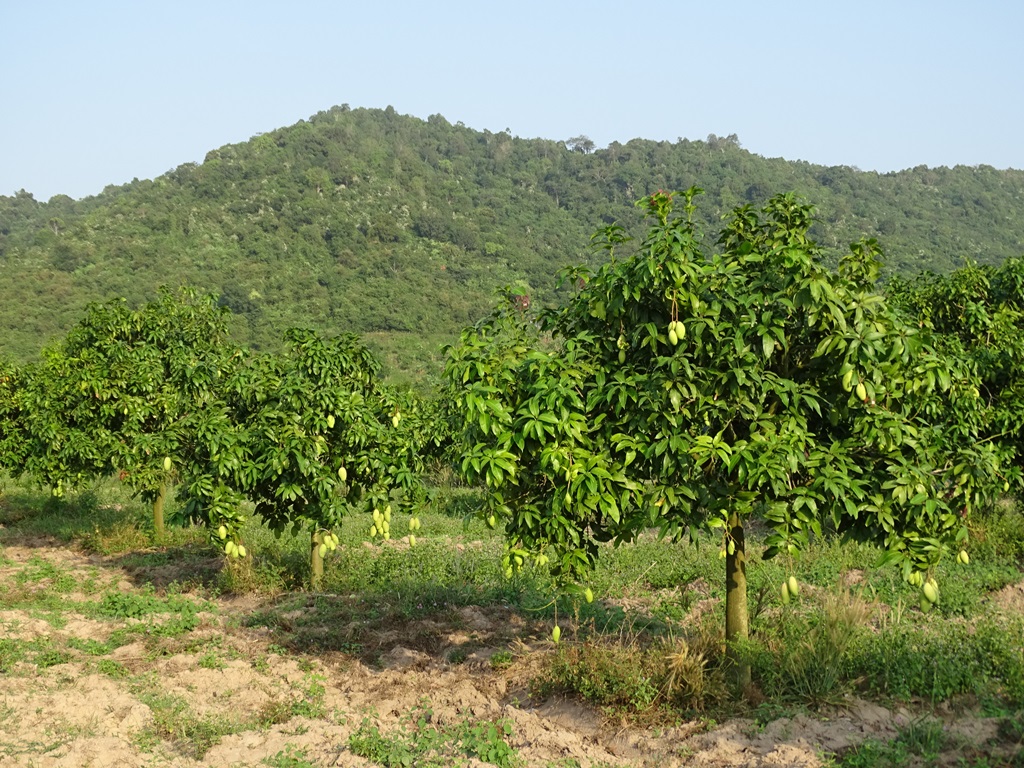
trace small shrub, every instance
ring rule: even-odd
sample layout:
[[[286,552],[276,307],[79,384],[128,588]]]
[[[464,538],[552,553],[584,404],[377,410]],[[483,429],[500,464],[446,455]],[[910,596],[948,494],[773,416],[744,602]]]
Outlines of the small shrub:
[[[656,654],[641,648],[637,645],[603,640],[591,640],[579,644],[567,643],[560,646],[552,657],[546,672],[533,683],[534,692],[544,696],[557,692],[572,693],[601,707],[632,712],[640,712],[650,709],[658,697],[662,669]]]
[[[873,611],[872,606],[848,592],[842,590],[827,594],[816,610],[806,613],[784,610],[775,628],[776,634],[746,648],[763,692],[770,697],[816,703],[834,700],[842,694],[850,682],[848,657],[852,645],[863,632]]]
[[[491,667],[496,670],[506,669],[512,665],[514,660],[514,656],[511,651],[504,650],[494,653],[490,658]]]
[[[393,766],[413,766],[415,756],[407,743],[403,739],[396,737],[385,737],[376,726],[364,721],[356,732],[351,735],[348,742],[349,747],[354,754],[386,768]]]
[[[302,695],[293,701],[290,708],[293,715],[315,719],[324,717],[325,713],[324,701],[326,691],[324,675],[311,672],[307,672],[303,681],[303,685],[300,689]]]
[[[664,690],[667,698],[688,705],[703,702],[708,683],[705,657],[703,653],[692,649],[685,640],[676,640],[665,650],[664,655],[667,669],[665,677]]]
[[[262,763],[270,768],[314,768],[314,764],[308,758],[305,750],[296,748],[290,744],[273,756],[263,760]]]
[[[505,740],[513,735],[513,727],[511,722],[504,720],[496,722],[487,721],[476,723],[467,722],[455,731],[461,750],[470,757],[475,757],[484,762],[504,768],[509,768],[517,763],[515,750]]]

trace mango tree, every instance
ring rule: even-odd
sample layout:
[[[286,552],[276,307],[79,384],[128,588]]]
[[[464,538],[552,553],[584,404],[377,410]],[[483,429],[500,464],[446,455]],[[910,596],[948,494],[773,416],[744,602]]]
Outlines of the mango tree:
[[[941,344],[952,354],[964,356],[977,370],[979,381],[976,397],[980,400],[985,412],[984,437],[1003,452],[1004,489],[1019,488],[1024,477],[1024,322],[1024,259],[1012,258],[995,267],[970,263],[948,275],[922,274],[912,279],[893,279],[887,287],[887,293],[895,303],[907,312],[912,322],[932,330]]]
[[[580,268],[566,273],[573,292],[560,307],[534,317],[512,304],[465,333],[450,351],[446,373],[464,424],[464,472],[489,488],[489,514],[505,519],[509,566],[516,567],[531,552],[565,578],[580,578],[593,566],[603,540],[629,541],[651,525],[672,538],[696,540],[702,528],[719,532],[726,568],[726,634],[736,686],[749,683],[749,667],[739,660],[736,641],[747,638],[745,523],[755,516],[769,526],[765,556],[792,556],[827,529],[877,542],[916,584],[950,547],[967,537],[966,515],[993,490],[999,464],[993,446],[973,440],[981,419],[969,365],[937,354],[926,333],[900,319],[873,285],[879,269],[877,243],[857,243],[835,273],[825,268],[808,233],[812,210],[789,194],[775,197],[760,212],[746,206],[733,212],[710,253],[693,223],[697,188],[683,193],[682,215],[674,209],[675,195],[662,192],[640,201],[653,220],[645,239],[624,259],[616,251],[629,240],[614,224],[595,235],[594,244],[608,251],[609,261],[593,275]],[[941,408],[957,412],[956,423],[932,419]],[[794,578],[781,587],[785,597],[798,585]],[[930,579],[924,593],[937,597]]]
[[[324,555],[337,546],[336,528],[353,509],[375,509],[374,526],[390,539],[391,494],[407,500],[417,493],[420,467],[416,442],[399,425],[416,421],[402,416],[404,400],[383,389],[377,380],[378,363],[353,334],[326,339],[309,330],[293,329],[286,334],[287,350],[280,354],[250,355],[236,365],[224,385],[225,411],[217,420],[197,432],[198,444],[187,467],[187,513],[205,519],[229,554],[246,554],[237,536],[244,520],[238,501],[248,497],[261,517],[274,532],[311,527],[310,558],[312,587],[322,586]]]
[[[27,437],[22,409],[24,404],[23,393],[26,381],[25,370],[9,359],[3,357],[0,361],[0,469],[13,475],[17,475],[23,472],[29,443]]]
[[[217,399],[216,386],[226,363],[224,341],[226,334],[225,311],[217,307],[213,298],[185,290],[173,293],[164,289],[157,300],[133,311],[122,299],[88,306],[85,317],[56,345],[46,351],[42,362],[27,368],[21,402],[27,444],[24,468],[59,493],[94,476],[115,473],[152,505],[154,529],[158,538],[164,535],[164,506],[167,489],[187,433],[200,412]]]
[[[19,460],[11,465],[13,474],[27,474],[42,486],[48,486],[55,497],[96,477],[112,472],[111,457],[115,440],[110,430],[95,422],[94,405],[85,403],[81,390],[69,383],[71,366],[59,347],[49,347],[42,352],[42,361],[24,366],[16,373],[16,387],[8,406],[8,418],[5,427],[5,442],[17,446],[13,452]]]

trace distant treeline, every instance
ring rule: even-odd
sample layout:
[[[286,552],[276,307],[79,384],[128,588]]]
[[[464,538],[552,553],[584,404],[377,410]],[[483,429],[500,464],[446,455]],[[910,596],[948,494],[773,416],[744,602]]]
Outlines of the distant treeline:
[[[488,311],[499,289],[507,285],[541,303],[553,299],[559,268],[600,259],[586,246],[593,230],[614,221],[636,223],[634,201],[659,189],[705,188],[701,213],[706,231],[717,231],[721,216],[740,204],[762,205],[774,193],[793,190],[816,206],[818,220],[810,232],[833,259],[861,236],[877,237],[886,251],[888,273],[946,272],[971,260],[990,265],[1024,253],[1024,172],[987,167],[921,168],[885,174],[759,157],[742,149],[738,136],[659,142],[637,139],[598,150],[585,135],[565,141],[517,138],[505,132],[476,131],[435,114],[425,121],[386,110],[351,109],[341,105],[287,127],[209,152],[202,164],[187,163],[154,180],[137,180],[78,202],[60,194],[44,204],[25,191],[0,199],[0,352],[25,360],[74,324],[88,302],[123,296],[134,306],[153,299],[159,286],[189,285],[218,294],[236,318],[232,331],[239,342],[266,349],[278,347],[283,329],[303,325],[328,333],[357,332],[382,354],[388,368],[416,379],[433,372],[437,346]]]

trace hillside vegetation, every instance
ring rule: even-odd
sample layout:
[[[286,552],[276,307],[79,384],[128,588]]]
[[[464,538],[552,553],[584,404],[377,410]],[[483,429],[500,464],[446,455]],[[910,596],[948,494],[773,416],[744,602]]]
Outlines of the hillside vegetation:
[[[818,221],[810,231],[834,262],[849,242],[865,235],[877,237],[886,251],[888,272],[948,271],[970,259],[991,265],[1024,253],[1020,223],[1024,202],[1024,172],[986,167],[920,168],[886,174],[760,157],[744,150],[735,136],[661,143],[639,139],[593,151],[591,142],[516,138],[507,132],[477,131],[435,115],[425,121],[387,110],[353,110],[341,105],[287,127],[209,152],[202,164],[187,163],[154,180],[137,180],[78,202],[61,195],[43,203],[24,191],[0,199],[0,351],[23,361],[77,322],[87,302],[121,296],[134,306],[153,298],[159,286],[188,284],[218,295],[235,316],[233,332],[239,342],[259,349],[278,348],[284,328],[306,325],[329,333],[357,331],[382,355],[389,369],[417,379],[436,371],[436,348],[487,312],[501,286],[510,286],[543,304],[554,299],[558,269],[601,257],[586,250],[588,234],[605,222],[637,222],[632,203],[653,191],[699,185],[708,191],[701,211],[711,232],[730,208],[749,202],[759,207],[773,193],[791,189],[817,206]]]

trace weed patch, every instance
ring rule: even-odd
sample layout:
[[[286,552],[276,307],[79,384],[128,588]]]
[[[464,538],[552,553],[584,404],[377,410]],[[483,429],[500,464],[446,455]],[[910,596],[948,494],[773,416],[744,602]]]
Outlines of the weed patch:
[[[660,683],[664,673],[661,660],[655,652],[633,643],[627,644],[599,639],[560,645],[552,655],[545,671],[531,683],[533,694],[546,697],[556,693],[571,693],[610,712],[640,713],[649,710],[658,699]]]
[[[204,609],[212,609],[212,605],[198,605],[194,600],[176,594],[165,598],[157,597],[151,590],[138,593],[126,592],[110,592],[104,595],[94,609],[95,615],[107,618],[130,619],[139,619],[154,614],[171,613],[183,615],[194,615]]]
[[[834,764],[839,768],[901,768],[915,763],[915,758],[927,765],[936,765],[942,751],[959,746],[945,731],[941,723],[931,718],[918,718],[902,728],[897,738],[889,742],[869,740],[845,752]]]
[[[220,714],[214,717],[201,717],[193,714],[187,702],[180,697],[160,693],[134,686],[136,695],[151,711],[153,716],[152,735],[172,743],[180,754],[201,760],[208,750],[220,741],[223,736],[244,731],[249,723]],[[140,738],[147,740],[147,734],[142,734]]]
[[[871,605],[844,590],[828,592],[816,608],[805,612],[783,610],[769,635],[765,633],[745,649],[763,693],[773,699],[818,704],[837,701],[851,684],[847,663],[850,649],[859,636],[866,631],[869,620],[874,612]]]
[[[280,751],[273,756],[263,760],[261,764],[273,768],[315,768],[315,764],[309,760],[305,750],[296,748],[292,745],[286,745],[285,749]]]
[[[850,649],[847,674],[849,678],[862,680],[865,687],[872,692],[907,700],[918,696],[937,704],[957,694],[971,694],[981,698],[992,697],[1004,699],[1014,704],[1024,704],[1024,649],[1019,641],[1024,634],[1024,624],[1021,620],[1003,621],[987,618],[972,625],[948,621],[933,622],[922,625],[901,624],[859,636]]]
[[[513,736],[513,725],[507,720],[488,721],[475,721],[468,719],[443,727],[432,725],[430,710],[424,710],[401,732],[385,734],[368,720],[364,720],[360,727],[349,739],[349,747],[353,753],[379,766],[411,766],[438,767],[464,764],[463,759],[469,757],[500,768],[515,768],[523,763],[508,741]]]
[[[34,664],[37,669],[43,669],[72,661],[72,656],[65,649],[55,644],[50,638],[42,637],[29,640],[7,639],[0,639],[0,673],[10,673],[20,663]]]

